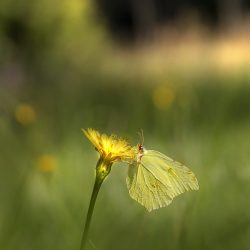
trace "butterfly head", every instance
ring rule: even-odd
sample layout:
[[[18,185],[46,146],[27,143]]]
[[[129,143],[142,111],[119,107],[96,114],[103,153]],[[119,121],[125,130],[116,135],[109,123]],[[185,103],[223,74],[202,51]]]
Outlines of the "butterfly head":
[[[141,161],[141,159],[144,154],[144,148],[142,144],[140,142],[137,146],[138,153],[137,156],[137,162],[140,163]]]
[[[143,144],[140,143],[136,146],[138,146],[138,150],[139,154],[143,154],[144,150]]]
[[[140,162],[142,157],[144,154],[145,150],[144,145],[143,147],[144,141],[143,131],[142,128],[140,132],[138,132],[140,139],[141,142],[137,144],[137,150],[138,152],[137,157],[137,162]]]

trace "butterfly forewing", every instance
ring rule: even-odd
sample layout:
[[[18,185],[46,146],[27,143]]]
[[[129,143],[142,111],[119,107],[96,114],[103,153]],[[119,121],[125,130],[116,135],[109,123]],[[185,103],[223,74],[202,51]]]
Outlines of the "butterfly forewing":
[[[147,150],[142,158],[142,162],[143,166],[149,170],[149,171],[154,173],[156,177],[166,182],[168,186],[172,189],[173,195],[175,196],[186,191],[193,190],[198,190],[199,188],[198,182],[193,172],[189,168],[178,162],[157,151],[151,150]]]

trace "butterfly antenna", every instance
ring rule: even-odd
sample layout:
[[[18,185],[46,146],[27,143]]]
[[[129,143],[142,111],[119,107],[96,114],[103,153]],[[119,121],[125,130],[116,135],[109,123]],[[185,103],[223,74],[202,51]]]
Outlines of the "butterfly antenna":
[[[141,129],[139,133],[138,131],[139,138],[140,136],[140,141],[143,146],[144,142],[144,138],[143,129]]]

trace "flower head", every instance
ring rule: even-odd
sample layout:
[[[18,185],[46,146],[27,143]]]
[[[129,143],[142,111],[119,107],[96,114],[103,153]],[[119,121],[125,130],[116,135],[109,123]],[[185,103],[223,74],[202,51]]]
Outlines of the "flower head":
[[[111,135],[109,136],[105,134],[101,134],[97,131],[90,128],[86,129],[83,129],[83,131],[86,136],[92,143],[95,147],[95,148],[99,153],[101,158],[106,159],[104,160],[112,162],[126,160],[131,160],[135,158],[135,153],[136,153],[133,147],[131,147],[125,139],[120,138],[115,135]]]

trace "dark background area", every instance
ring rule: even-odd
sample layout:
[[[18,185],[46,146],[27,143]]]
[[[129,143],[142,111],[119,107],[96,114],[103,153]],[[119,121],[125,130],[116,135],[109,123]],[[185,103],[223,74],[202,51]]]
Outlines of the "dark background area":
[[[150,33],[155,28],[160,25],[161,26],[173,23],[184,15],[195,13],[200,19],[200,21],[204,23],[212,29],[217,29],[222,24],[226,23],[230,25],[236,19],[241,18],[249,13],[250,7],[250,0],[208,0],[204,1],[190,0],[180,0],[176,1],[172,0],[147,0],[143,1],[139,0],[131,0],[127,1],[119,0],[115,1],[111,0],[96,0],[100,12],[106,20],[109,27],[115,36],[121,36],[125,39],[128,38],[132,39],[139,35],[144,34],[144,35]]]

